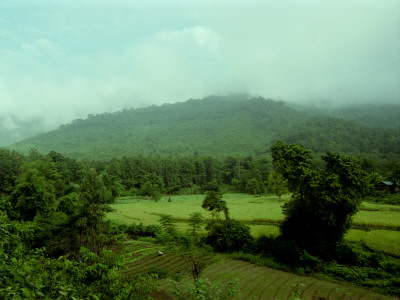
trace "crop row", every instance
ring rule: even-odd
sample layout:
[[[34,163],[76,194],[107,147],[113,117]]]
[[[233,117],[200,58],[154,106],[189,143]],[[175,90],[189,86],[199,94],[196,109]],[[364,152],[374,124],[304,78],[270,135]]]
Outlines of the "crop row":
[[[289,299],[295,292],[301,296],[301,299],[356,299],[360,300],[387,299],[392,299],[364,289],[325,281],[309,277],[305,277],[292,274],[281,271],[259,266],[246,262],[224,258],[219,261],[211,264],[204,270],[202,277],[215,281],[226,282],[235,278],[239,279],[239,287],[241,291],[240,299]],[[124,266],[127,268],[121,271],[124,275],[131,276],[146,273],[151,269],[155,270],[164,271],[169,274],[178,273],[184,274],[190,265],[190,261],[187,258],[187,254],[176,252],[165,251],[164,255],[158,255],[158,246],[150,244],[142,246],[139,242],[135,247],[129,246],[133,256],[138,255],[137,260],[129,262]],[[185,285],[191,282],[190,276],[186,276],[179,284]],[[207,257],[205,260],[210,264],[213,257]]]
[[[142,259],[129,263],[125,265],[126,269],[121,272],[128,276],[144,273],[148,270],[152,268],[157,268],[158,270],[167,271],[170,273],[180,273],[186,271],[190,265],[190,263],[185,254],[179,253],[170,253],[162,255],[161,256],[156,253],[142,258]]]
[[[307,277],[300,276],[251,264],[246,262],[229,260],[225,260],[224,262],[218,263],[212,265],[204,271],[204,277],[214,280],[225,282],[238,277],[241,290],[241,299],[289,299],[295,291],[301,295],[301,299],[391,299],[387,297],[363,289],[351,287]]]

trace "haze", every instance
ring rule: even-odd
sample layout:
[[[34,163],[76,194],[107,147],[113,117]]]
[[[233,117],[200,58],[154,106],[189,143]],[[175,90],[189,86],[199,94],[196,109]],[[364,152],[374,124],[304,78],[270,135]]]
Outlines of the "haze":
[[[17,129],[19,121],[29,122],[35,120],[43,130],[53,129],[76,118],[84,118],[88,114],[117,111],[126,108],[180,101],[190,98],[199,98],[213,94],[244,93],[293,102],[308,103],[329,102],[334,104],[368,102],[400,103],[400,1],[205,1],[20,1],[0,1],[0,129]]]

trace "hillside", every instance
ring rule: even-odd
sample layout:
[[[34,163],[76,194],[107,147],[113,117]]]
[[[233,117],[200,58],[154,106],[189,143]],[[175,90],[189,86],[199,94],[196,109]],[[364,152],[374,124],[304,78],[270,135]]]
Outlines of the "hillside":
[[[310,106],[292,103],[288,103],[288,106],[309,115],[324,115],[336,118],[340,118],[351,121],[374,127],[380,127],[390,129],[400,129],[400,104],[363,104],[365,103],[344,105],[337,107],[333,107],[329,105]]]
[[[54,131],[39,135],[13,145],[13,149],[25,152],[31,148],[36,148],[42,152],[55,151],[78,158],[108,158],[115,156],[142,154],[179,155],[214,155],[218,156],[239,155],[257,155],[267,152],[272,144],[279,140],[300,143],[316,152],[331,150],[349,153],[369,153],[388,154],[399,153],[399,130],[395,130],[376,128],[326,116],[312,116],[289,107],[284,103],[260,98],[249,98],[241,95],[221,97],[213,96],[198,100],[189,100],[185,102],[130,110],[109,114],[91,115],[85,120],[77,120]],[[364,138],[368,136],[368,143],[364,143]]]
[[[364,104],[366,105],[351,106],[343,107],[335,109],[327,110],[324,113],[334,117],[338,117],[354,121],[371,126],[375,126],[385,128],[400,129],[400,105],[390,104],[384,104],[380,105],[372,104]]]

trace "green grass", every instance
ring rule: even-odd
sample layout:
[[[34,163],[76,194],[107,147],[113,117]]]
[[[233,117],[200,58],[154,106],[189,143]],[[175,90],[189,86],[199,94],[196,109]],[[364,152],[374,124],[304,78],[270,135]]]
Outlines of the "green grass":
[[[353,226],[361,227],[374,228],[378,228],[394,230],[400,230],[400,211],[392,211],[385,210],[381,211],[359,211],[355,216],[353,220]]]
[[[211,219],[211,214],[200,207],[205,195],[180,195],[171,197],[172,202],[168,202],[168,197],[163,197],[157,203],[153,201],[130,197],[124,197],[117,199],[116,203],[112,205],[114,211],[108,214],[108,218],[118,223],[132,224],[130,223],[159,224],[160,214],[170,214],[178,220],[177,226],[179,231],[186,231],[188,227],[187,221],[191,212],[200,212],[207,219]],[[349,241],[360,242],[371,249],[395,256],[400,256],[400,206],[368,203],[364,202],[360,210],[353,219],[353,228],[347,233],[345,238]],[[276,236],[280,233],[277,225],[284,219],[281,206],[285,202],[279,202],[277,196],[264,196],[260,197],[244,194],[225,194],[223,199],[227,202],[231,218],[239,220],[250,226],[252,235],[256,237],[263,235],[272,235]],[[286,201],[291,197],[285,194],[282,198]],[[200,233],[205,233],[204,228]]]
[[[352,229],[346,234],[345,239],[352,242],[359,242],[366,246],[372,250],[398,257],[400,257],[400,231],[378,230],[367,230]]]
[[[149,200],[143,200],[136,198],[128,197],[120,198],[111,206],[116,210],[108,214],[108,218],[116,222],[129,224],[133,222],[147,225],[157,223],[161,214],[172,214],[176,219],[186,220],[192,212],[201,212],[205,218],[211,218],[211,214],[200,207],[205,195],[180,195],[171,197],[172,202],[168,202],[168,197],[162,197],[160,201],[156,202]],[[231,218],[246,221],[274,222],[283,220],[283,216],[281,206],[284,203],[278,201],[278,197],[272,196],[254,197],[250,195],[240,194],[225,194],[224,199],[228,205]],[[282,198],[287,199],[291,196],[287,195]]]

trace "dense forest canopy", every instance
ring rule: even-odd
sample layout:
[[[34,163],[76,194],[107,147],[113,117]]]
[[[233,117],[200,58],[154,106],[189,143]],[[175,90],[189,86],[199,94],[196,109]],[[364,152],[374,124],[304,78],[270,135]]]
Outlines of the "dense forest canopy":
[[[26,153],[31,147],[45,153],[53,150],[75,158],[102,159],[140,154],[147,155],[210,155],[224,157],[232,155],[262,155],[268,152],[271,146],[278,140],[301,144],[315,152],[336,151],[349,154],[371,154],[381,156],[398,155],[400,150],[400,130],[370,126],[352,121],[331,117],[315,111],[311,113],[299,108],[293,108],[285,103],[261,98],[251,98],[245,95],[213,96],[202,99],[191,99],[185,102],[127,110],[115,113],[106,113],[98,115],[89,115],[86,120],[79,119],[61,127],[57,130],[42,134],[13,145],[12,148]],[[382,118],[384,114],[380,110],[378,119]]]

